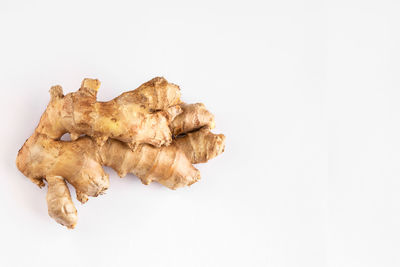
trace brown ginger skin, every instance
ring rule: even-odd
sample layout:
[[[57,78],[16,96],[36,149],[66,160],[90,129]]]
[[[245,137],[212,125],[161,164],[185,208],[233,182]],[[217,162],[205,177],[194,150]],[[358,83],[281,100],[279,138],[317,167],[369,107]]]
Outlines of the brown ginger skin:
[[[92,137],[100,144],[104,143],[110,137],[131,144],[147,143],[157,146],[168,144],[172,141],[169,125],[173,118],[181,112],[179,105],[180,101],[180,90],[178,86],[168,82],[163,78],[157,77],[143,84],[135,90],[126,92],[108,102],[99,102],[95,99],[101,83],[95,79],[84,79],[80,89],[76,92],[63,95],[61,86],[53,86],[50,90],[51,100],[41,119],[36,131],[52,139],[59,139],[64,133],[70,133],[72,141],[84,134]]]

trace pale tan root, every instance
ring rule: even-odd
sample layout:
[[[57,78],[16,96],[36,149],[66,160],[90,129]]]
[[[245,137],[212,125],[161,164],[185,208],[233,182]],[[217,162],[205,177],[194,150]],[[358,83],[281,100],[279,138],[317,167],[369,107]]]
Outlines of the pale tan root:
[[[122,177],[131,172],[139,177],[145,185],[155,181],[173,189],[193,184],[200,179],[200,172],[191,164],[205,162],[223,152],[225,145],[225,136],[212,134],[209,130],[215,126],[213,115],[201,104],[180,104],[180,96],[179,87],[169,83],[163,78],[155,78],[133,91],[127,92],[108,102],[96,102],[96,95],[100,84],[99,80],[85,79],[78,91],[64,96],[60,86],[51,87],[51,100],[34,133],[19,151],[16,164],[20,171],[40,187],[44,186],[43,179],[47,180],[49,189],[47,199],[50,216],[60,223],[70,228],[75,227],[77,216],[65,180],[75,187],[78,200],[83,203],[87,201],[89,196],[94,197],[104,192],[109,186],[108,175],[104,172],[102,165],[110,166]],[[67,142],[56,140],[66,132],[70,132],[73,141]],[[173,142],[171,132],[177,137]],[[80,137],[83,133],[92,137]],[[154,147],[164,145],[170,146]]]
[[[98,102],[96,98],[100,83],[97,79],[84,79],[80,89],[76,92],[68,94],[64,96],[61,86],[53,86],[50,91],[51,100],[42,116],[36,132],[44,135],[52,139],[58,139],[65,133],[70,133],[73,140],[84,134],[92,137],[100,144],[104,143],[110,137],[128,143],[147,143],[157,146],[169,144],[172,140],[169,124],[181,111],[179,106],[180,102],[180,90],[178,86],[168,82],[163,78],[157,77],[143,84],[135,90],[124,93],[108,102]]]
[[[16,162],[19,170],[37,184],[42,184],[42,178],[46,179],[49,185],[49,214],[59,222],[69,227],[73,226],[62,211],[67,201],[65,194],[55,194],[58,186],[63,193],[67,189],[63,179],[54,177],[63,177],[76,188],[78,201],[86,202],[89,196],[95,197],[104,192],[109,186],[108,176],[103,170],[102,165],[106,165],[115,169],[120,176],[124,176],[128,173],[136,174],[145,185],[155,181],[173,189],[192,184],[200,179],[200,172],[194,168],[183,152],[174,145],[159,148],[149,145],[138,145],[133,151],[127,144],[110,138],[101,148],[90,137],[81,137],[75,141],[71,142],[52,140],[42,135],[34,134],[19,151]],[[61,196],[58,203],[57,197]]]
[[[217,135],[210,132],[209,125],[214,126],[214,119],[212,114],[207,110],[203,104],[195,104],[193,105],[184,105],[182,114],[176,117],[171,126],[173,131],[182,134],[182,130],[191,131],[203,126],[203,128],[193,132],[187,133],[185,136],[177,138],[170,146],[166,147],[156,148],[149,145],[141,145],[128,149],[127,145],[116,140],[109,139],[101,149],[101,153],[104,165],[111,167],[116,170],[120,177],[124,177],[128,173],[132,173],[141,179],[144,184],[149,184],[154,180],[172,189],[190,185],[200,179],[200,174],[198,170],[191,165],[191,163],[201,163],[206,162],[220,154],[224,151],[225,143],[225,136],[221,134]],[[180,127],[179,131],[172,127]]]
[[[142,145],[138,146],[132,150],[125,144],[117,140],[109,139],[100,150],[101,159],[103,164],[112,168],[122,177],[129,173],[135,174],[145,185],[155,181],[171,189],[175,189],[193,184],[200,179],[200,173],[192,164],[206,162],[222,153],[225,146],[225,136],[221,134],[217,135],[210,132],[208,128],[204,128],[177,139],[170,146],[157,148],[150,145]]]
[[[101,149],[100,153],[102,157],[104,165],[111,167],[117,172],[120,177],[124,177],[128,173],[134,173],[145,185],[155,181],[171,189],[174,189],[193,184],[200,179],[200,172],[192,166],[191,162],[187,159],[184,153],[172,144],[167,147],[156,148],[150,145],[141,145],[132,150],[125,144],[116,140],[109,139]]]
[[[46,196],[48,208],[48,212],[51,217],[59,223],[71,229],[74,228],[77,222],[77,211],[72,201],[68,187],[64,180],[61,176],[47,176],[46,178],[48,185],[48,191]]]
[[[198,163],[204,163],[222,153],[225,147],[225,136],[222,134],[214,134],[209,131],[215,126],[214,116],[206,108],[201,102],[196,104],[181,104],[183,112],[174,119],[170,126],[171,130],[176,137],[174,143],[178,148],[184,152],[186,156],[193,164]],[[180,135],[185,134],[183,137]]]
[[[98,148],[94,141],[88,137],[79,139],[72,142],[58,141],[52,140],[40,134],[33,134],[26,142],[20,150],[18,154],[16,163],[19,170],[26,176],[32,180],[40,183],[41,179],[53,176],[60,176],[65,178],[69,183],[75,187],[78,195],[78,200],[85,202],[88,196],[95,197],[104,192],[109,186],[109,182],[108,175],[103,170],[98,152]]]
[[[223,152],[225,147],[225,136],[222,134],[214,134],[206,127],[190,133],[188,133],[183,137],[179,137],[174,141],[174,145],[182,151],[186,156],[193,164],[200,163],[204,163],[213,158],[217,156]]]
[[[215,126],[214,116],[205,108],[204,104],[200,103],[192,104],[184,104],[185,103],[181,104],[182,111],[183,110],[181,114],[176,117],[171,123],[170,127],[174,136],[181,134],[190,132],[199,129],[203,127],[207,127],[212,130]]]

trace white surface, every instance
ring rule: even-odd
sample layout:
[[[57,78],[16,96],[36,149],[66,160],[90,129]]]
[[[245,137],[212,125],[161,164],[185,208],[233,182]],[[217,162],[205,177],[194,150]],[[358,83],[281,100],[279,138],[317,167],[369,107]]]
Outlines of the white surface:
[[[66,2],[44,1],[0,1],[0,86],[2,119],[0,171],[0,266],[343,266],[400,266],[400,165],[399,88],[400,56],[399,1],[250,1],[148,1]],[[49,99],[48,91],[51,85],[61,84],[66,92],[77,90],[83,77],[97,77],[103,82],[98,99],[108,100],[127,89],[133,89],[153,77],[161,75],[181,86],[184,101],[203,102],[216,116],[217,127],[214,132],[227,135],[226,153],[206,164],[199,166],[203,180],[189,188],[172,191],[155,184],[144,186],[133,175],[120,180],[110,168],[111,186],[106,195],[91,199],[83,206],[75,201],[80,216],[77,228],[71,231],[55,223],[47,214],[45,199],[46,189],[39,189],[17,170],[14,163],[17,151],[32,132]]]

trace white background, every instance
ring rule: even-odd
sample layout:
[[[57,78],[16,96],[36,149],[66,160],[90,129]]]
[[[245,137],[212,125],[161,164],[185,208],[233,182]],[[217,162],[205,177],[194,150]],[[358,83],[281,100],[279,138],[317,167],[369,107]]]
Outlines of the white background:
[[[0,95],[1,106],[0,157],[0,266],[7,266],[352,266],[400,266],[400,104],[400,34],[400,1],[252,1],[63,1],[4,1],[0,1]],[[173,191],[156,184],[144,186],[131,174],[122,180],[109,168],[111,186],[106,195],[91,199],[84,206],[76,201],[79,217],[77,229],[69,230],[57,224],[48,216],[45,199],[46,189],[39,189],[15,168],[15,158],[18,150],[33,131],[49,100],[48,91],[51,85],[62,84],[65,93],[76,90],[85,76],[102,80],[98,100],[108,100],[129,89],[133,89],[155,76],[162,76],[180,85],[184,102],[204,102],[216,117],[216,132],[227,135],[226,153],[199,167],[203,179],[189,188]]]

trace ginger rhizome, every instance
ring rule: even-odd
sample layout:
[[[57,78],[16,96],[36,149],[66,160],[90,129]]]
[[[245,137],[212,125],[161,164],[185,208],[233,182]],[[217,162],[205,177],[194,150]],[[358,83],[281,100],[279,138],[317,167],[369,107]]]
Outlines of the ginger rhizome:
[[[135,174],[145,185],[155,181],[171,189],[190,185],[200,180],[200,172],[191,164],[204,163],[223,152],[225,145],[225,136],[211,133],[210,129],[215,126],[213,115],[205,109],[204,104],[181,104],[179,87],[169,83],[163,78],[155,78],[133,91],[127,92],[108,102],[96,102],[96,94],[100,84],[98,80],[85,79],[77,92],[64,96],[60,86],[51,87],[51,100],[35,131],[19,151],[16,162],[18,169],[40,187],[44,187],[46,181],[48,185],[47,200],[49,215],[61,224],[73,229],[77,222],[77,212],[70,195],[66,181],[75,188],[78,200],[84,204],[90,197],[95,197],[105,192],[109,185],[109,178],[101,166],[108,166],[114,169],[121,178],[130,173]],[[66,132],[70,132],[72,141],[61,141],[60,137]]]
[[[181,112],[180,104],[180,90],[178,86],[167,82],[164,78],[154,78],[132,91],[126,92],[108,102],[98,102],[96,98],[100,83],[97,79],[84,79],[80,89],[76,92],[68,94],[64,96],[61,86],[53,86],[50,90],[51,100],[38,126],[36,131],[52,139],[59,139],[64,133],[70,133],[72,141],[76,139],[81,135],[87,135],[92,137],[100,144],[104,143],[110,137],[131,144],[147,143],[156,146],[168,144],[172,141],[169,125],[173,118]]]

